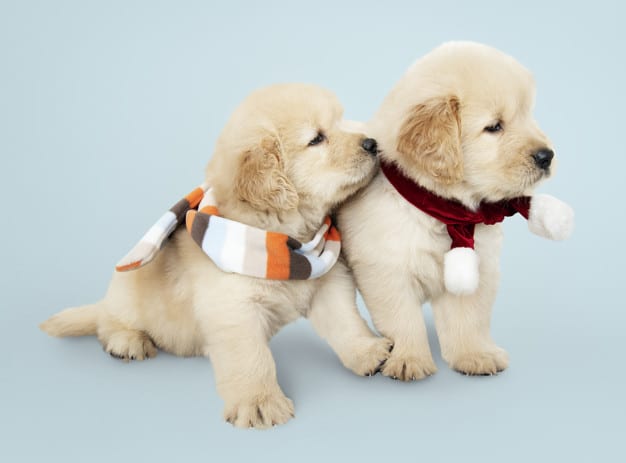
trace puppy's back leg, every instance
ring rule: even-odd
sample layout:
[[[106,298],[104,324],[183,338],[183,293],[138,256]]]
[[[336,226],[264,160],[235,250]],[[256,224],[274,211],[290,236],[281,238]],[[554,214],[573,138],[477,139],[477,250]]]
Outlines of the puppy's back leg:
[[[148,334],[141,330],[135,329],[130,327],[107,312],[103,312],[98,323],[97,336],[103,346],[104,350],[112,356],[126,361],[133,360],[142,360],[156,356],[157,350],[154,343]]]

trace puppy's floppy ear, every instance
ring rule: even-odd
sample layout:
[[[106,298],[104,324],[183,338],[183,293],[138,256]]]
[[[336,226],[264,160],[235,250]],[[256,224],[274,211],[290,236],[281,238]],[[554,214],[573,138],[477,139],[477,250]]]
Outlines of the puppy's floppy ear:
[[[234,190],[241,200],[248,202],[255,208],[261,210],[268,210],[285,211],[295,208],[298,203],[298,196],[294,186],[285,175],[281,148],[278,139],[272,136],[266,136],[259,144],[254,146],[243,153],[235,181]]]
[[[449,184],[458,182],[462,179],[463,171],[461,148],[460,102],[456,96],[433,98],[415,106],[410,111],[400,129],[398,136],[397,151],[405,158],[407,165],[415,165],[419,169],[424,171],[442,183]]]

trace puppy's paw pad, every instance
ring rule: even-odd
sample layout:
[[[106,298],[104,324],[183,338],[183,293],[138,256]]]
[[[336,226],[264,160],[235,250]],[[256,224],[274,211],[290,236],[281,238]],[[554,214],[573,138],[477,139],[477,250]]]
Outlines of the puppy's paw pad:
[[[504,370],[508,367],[508,355],[505,350],[497,347],[488,350],[466,353],[461,355],[450,363],[451,368],[461,373],[468,375],[493,375]]]
[[[157,350],[154,344],[148,335],[141,331],[131,330],[123,330],[114,333],[109,337],[104,350],[113,357],[126,361],[133,360],[143,360],[147,358],[151,358],[156,356]]]
[[[382,374],[396,380],[408,381],[419,380],[432,375],[437,371],[437,369],[430,355],[419,356],[395,355],[393,350],[382,369]]]
[[[349,353],[342,355],[342,361],[344,365],[358,375],[365,376],[370,376],[376,374],[382,367],[390,355],[393,345],[389,339],[372,335],[356,339],[351,341]]]
[[[224,419],[235,426],[241,428],[250,428],[265,429],[277,425],[284,424],[290,419],[294,417],[294,409],[293,402],[285,396],[281,391],[271,394],[266,394],[259,396],[242,400],[234,404],[226,406],[224,413]]]

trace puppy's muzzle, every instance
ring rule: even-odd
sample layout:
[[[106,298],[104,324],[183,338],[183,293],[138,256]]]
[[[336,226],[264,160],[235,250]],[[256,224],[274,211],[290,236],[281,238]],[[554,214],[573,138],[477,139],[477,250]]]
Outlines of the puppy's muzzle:
[[[378,152],[377,147],[377,143],[375,139],[369,138],[367,138],[362,141],[361,145],[364,150],[370,154],[375,156]]]
[[[554,157],[554,152],[548,148],[544,148],[539,150],[535,153],[532,156],[537,167],[545,171],[548,171],[551,165],[552,161]]]

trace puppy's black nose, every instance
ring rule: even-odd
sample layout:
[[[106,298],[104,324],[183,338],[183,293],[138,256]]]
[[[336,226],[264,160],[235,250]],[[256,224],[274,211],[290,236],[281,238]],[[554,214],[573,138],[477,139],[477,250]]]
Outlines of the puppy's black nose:
[[[361,145],[363,149],[369,153],[374,155],[377,154],[377,143],[375,139],[369,138],[367,138],[363,140]]]
[[[550,166],[552,160],[554,156],[554,152],[552,150],[545,148],[547,149],[541,149],[532,155],[536,165],[543,170],[547,170]]]

